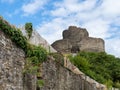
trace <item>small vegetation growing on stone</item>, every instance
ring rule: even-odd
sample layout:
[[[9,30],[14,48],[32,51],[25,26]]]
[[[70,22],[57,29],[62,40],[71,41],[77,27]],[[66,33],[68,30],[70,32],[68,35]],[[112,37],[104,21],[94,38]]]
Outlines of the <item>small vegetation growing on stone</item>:
[[[0,20],[0,30],[4,32],[7,36],[9,36],[10,39],[14,42],[16,43],[14,44],[18,44],[16,45],[20,47],[24,50],[25,50],[26,53],[27,49],[26,51],[27,47],[27,41],[26,37],[23,36],[21,31],[20,30],[16,28],[12,28],[9,24],[9,23],[1,19]]]
[[[42,80],[38,80],[37,83],[38,88],[45,86],[44,85],[44,81]]]
[[[63,66],[64,64],[64,56],[60,53],[50,53],[49,55],[53,56],[53,57],[55,60],[57,62]]]
[[[108,87],[112,86],[118,88],[120,88],[120,68],[119,70],[120,66],[120,58],[117,58],[112,55],[109,55],[103,52],[99,53],[87,52],[82,52],[78,53],[78,55],[74,57],[70,56],[69,57],[72,63],[76,66],[87,75],[94,79],[95,80],[108,86]]]
[[[31,37],[33,29],[32,24],[33,23],[26,23],[25,25],[25,29],[29,38]]]

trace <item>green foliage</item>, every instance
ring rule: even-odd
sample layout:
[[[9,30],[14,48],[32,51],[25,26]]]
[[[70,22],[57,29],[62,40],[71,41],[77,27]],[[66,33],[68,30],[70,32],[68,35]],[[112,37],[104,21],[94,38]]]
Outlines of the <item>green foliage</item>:
[[[64,65],[64,56],[60,53],[50,53],[49,55],[53,56],[54,57],[56,62],[61,63],[59,64]]]
[[[1,19],[0,22],[0,30],[2,30],[5,34],[11,38],[11,40],[17,44],[17,46],[21,47],[23,50],[26,50],[27,45],[27,41],[26,37],[23,36],[21,31],[20,30],[16,28],[12,28],[9,24],[6,24],[4,20]]]
[[[116,87],[120,89],[120,81],[116,81],[118,82],[115,82],[114,87]]]
[[[39,88],[44,86],[44,81],[42,80],[37,80],[37,85]]]
[[[39,69],[38,65],[33,65],[33,61],[32,63],[31,58],[27,58],[26,61],[25,67],[23,73],[26,74],[26,73],[33,74],[37,74],[37,70]]]
[[[97,53],[89,52],[81,52],[79,53],[78,54],[78,55],[74,57],[70,56],[72,57],[69,57],[72,63],[78,67],[79,69],[92,78],[101,83],[105,84],[109,87],[112,86],[116,86],[114,87],[119,88],[120,76],[120,68],[119,70],[120,64],[120,58],[117,58],[112,55],[109,55],[104,52]],[[117,81],[117,85],[116,83]]]
[[[29,44],[27,45],[27,52],[26,52],[26,56],[31,58],[31,61],[33,61],[33,63],[35,64],[35,63],[40,63],[46,60],[47,57],[47,51],[42,47],[40,46],[31,45],[31,44]],[[34,57],[34,58],[33,57]],[[33,58],[33,59],[32,59]]]
[[[26,23],[25,25],[25,29],[27,32],[29,39],[31,37],[33,29],[32,27],[32,23]]]
[[[74,57],[71,57],[70,61],[82,71],[85,71],[89,69],[91,65],[90,65],[89,61],[85,60],[87,59],[82,57],[78,55]]]

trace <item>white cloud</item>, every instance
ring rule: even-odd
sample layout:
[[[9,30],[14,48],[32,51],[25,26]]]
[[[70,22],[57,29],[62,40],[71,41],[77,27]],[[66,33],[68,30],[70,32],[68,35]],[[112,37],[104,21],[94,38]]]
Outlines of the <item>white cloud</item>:
[[[47,2],[47,0],[34,0],[29,3],[25,4],[22,6],[22,11],[26,14],[24,15],[34,14],[39,10],[43,8],[43,7]]]
[[[110,29],[109,24],[110,23],[99,18],[97,19],[92,20],[94,21],[85,22],[82,26],[86,28],[87,28],[88,32],[89,32],[90,36],[103,38],[104,39],[109,37],[110,36],[108,32],[109,32],[109,27]]]
[[[65,17],[68,15],[67,10],[63,7],[60,8],[54,11],[51,11],[51,13],[53,16],[57,16],[58,18],[58,16]]]
[[[119,49],[120,43],[120,38],[111,38],[113,39],[106,40],[106,44],[107,48],[106,46],[106,51],[110,54],[114,55],[118,57],[120,57],[120,47]]]
[[[120,7],[120,0],[115,1],[111,0],[104,0],[102,5],[101,8],[104,15],[109,17],[112,16],[110,17],[115,17],[120,15],[120,9],[119,11]]]
[[[87,11],[85,10],[89,11],[87,10],[92,10],[92,7],[93,9],[96,3],[96,0],[91,0],[93,1],[89,0],[84,1],[86,2],[81,2],[80,4],[79,0],[65,0],[62,2],[56,3],[54,4],[56,9],[51,11],[52,15],[54,16],[58,16],[67,17],[67,16],[72,14],[75,13],[79,13],[83,11]]]
[[[120,57],[119,52],[120,54],[120,50],[118,49],[120,44],[120,40],[117,34],[117,40],[114,36],[114,38],[111,38],[112,35],[113,37],[113,32],[114,32],[117,30],[119,31],[116,33],[120,33],[119,28],[119,27],[113,27],[114,26],[119,26],[120,24],[119,20],[120,20],[120,12],[119,7],[120,9],[120,0],[117,0],[116,2],[112,0],[87,0],[83,1],[77,0],[64,0],[60,2],[55,2],[54,5],[55,8],[49,11],[50,16],[54,17],[53,18],[51,21],[47,21],[39,25],[37,29],[38,30],[40,34],[42,34],[45,39],[50,43],[54,42],[54,41],[59,39],[62,38],[62,31],[67,28],[71,25],[75,25],[79,27],[86,28],[90,34],[90,36],[102,38],[106,41],[105,47],[107,52],[115,55]],[[114,43],[114,45],[110,45],[113,43]],[[114,30],[115,28],[117,29],[115,31]],[[115,37],[115,33],[114,34]],[[98,2],[99,1],[101,2]],[[107,39],[108,38],[110,39]]]
[[[10,3],[12,3],[16,0],[1,0],[1,2]]]
[[[63,24],[64,24],[63,19],[59,18],[55,18],[55,19],[48,23],[45,23],[40,26],[37,27],[37,31],[45,38],[47,38],[47,40],[50,44],[51,43],[56,39],[56,40],[62,38],[62,35],[61,30],[63,30],[65,28]]]

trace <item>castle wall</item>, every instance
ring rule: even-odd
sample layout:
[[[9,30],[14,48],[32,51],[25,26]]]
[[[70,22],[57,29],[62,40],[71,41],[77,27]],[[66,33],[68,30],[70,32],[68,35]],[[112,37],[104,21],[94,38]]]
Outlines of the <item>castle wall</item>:
[[[1,30],[0,33],[0,90],[23,90],[23,70],[25,62],[25,55],[23,51],[24,50],[19,49],[15,44],[16,43],[14,43],[5,35],[4,34]]]
[[[92,79],[85,75],[81,72],[74,66],[72,66],[74,65],[70,63],[69,60],[67,62],[65,67],[60,64],[61,63],[56,62],[53,58],[49,57],[47,61],[42,64],[41,75],[42,73],[42,80],[44,83],[44,85],[40,88],[37,90],[104,90],[106,89],[104,85],[98,83]]]
[[[95,38],[90,37],[86,38],[82,39],[82,40],[79,44],[78,42],[78,46],[80,46],[80,51],[84,51],[95,52],[104,52],[105,51],[104,48],[104,41],[102,39],[98,38]]]
[[[25,66],[25,54],[23,50],[16,46],[16,44],[12,42],[10,38],[7,36],[0,30],[0,90],[36,90],[36,79],[35,75],[29,74],[24,74]]]
[[[105,51],[104,44],[104,40],[100,38],[97,38],[89,37],[89,34],[86,29],[82,28],[79,28],[75,26],[71,26],[67,29],[69,30],[64,30],[63,33],[63,39],[61,40],[56,41],[52,44],[53,48],[54,48],[58,51],[60,52],[64,52],[71,53],[69,52],[75,53],[81,51],[96,52],[103,52]],[[70,46],[69,48],[67,47]]]
[[[64,30],[63,33],[63,39],[69,39],[70,43],[73,45],[74,45],[78,42],[79,42],[84,38],[89,36],[89,35],[86,29],[80,28],[75,27],[77,26],[71,26],[67,29],[69,30]]]
[[[53,43],[52,46],[53,47],[55,47],[53,48],[59,52],[64,52],[62,53],[67,52],[71,52],[71,46],[72,48],[71,44],[68,39],[62,39],[64,40],[59,40]]]

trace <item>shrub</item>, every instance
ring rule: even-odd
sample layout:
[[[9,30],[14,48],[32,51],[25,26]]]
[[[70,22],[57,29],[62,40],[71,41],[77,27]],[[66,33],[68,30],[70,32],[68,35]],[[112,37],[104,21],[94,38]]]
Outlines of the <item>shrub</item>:
[[[114,85],[114,87],[119,88],[120,90],[120,81],[116,81]]]
[[[36,59],[36,63],[39,63],[45,61],[47,57],[47,51],[43,48],[40,46],[30,45],[30,43],[27,49],[26,56],[30,58],[34,58],[33,57]],[[35,64],[35,61],[33,59],[32,60]]]
[[[29,39],[31,37],[33,29],[32,27],[32,23],[26,23],[25,25],[25,29],[27,32]]]
[[[39,88],[44,86],[44,81],[42,80],[37,80],[37,85]]]
[[[107,53],[103,52],[98,53],[90,52],[82,52],[78,53],[78,55],[74,57],[70,56],[72,57],[69,57],[72,63],[75,65],[82,71],[89,76],[95,80],[108,86],[109,87],[113,86],[118,87],[119,87],[119,83],[118,82],[120,82],[120,68],[119,70],[120,64],[120,58],[116,58],[116,57],[112,55],[108,55]],[[117,82],[117,85],[116,83]]]
[[[85,71],[89,69],[91,65],[90,65],[89,61],[85,60],[87,59],[78,55],[74,57],[69,58],[71,59],[69,60],[82,71]]]

